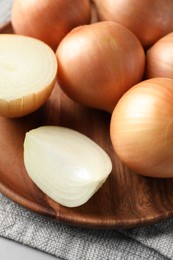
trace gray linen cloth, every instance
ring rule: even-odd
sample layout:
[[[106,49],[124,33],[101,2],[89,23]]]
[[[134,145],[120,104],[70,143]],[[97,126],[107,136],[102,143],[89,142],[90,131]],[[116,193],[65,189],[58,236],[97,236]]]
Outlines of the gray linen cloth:
[[[8,238],[37,249],[41,250],[58,257],[69,260],[108,260],[119,259],[148,260],[173,259],[173,219],[168,220],[161,223],[146,227],[132,229],[130,230],[101,230],[80,228],[59,223],[47,217],[37,214],[26,209],[13,202],[0,193],[0,236]],[[12,0],[0,0],[0,28],[10,20],[10,11]]]
[[[150,260],[173,259],[173,219],[168,220],[161,223],[149,226],[127,230],[102,230],[81,228],[60,223],[42,215],[30,211],[13,202],[0,193],[0,235],[7,238],[14,240],[26,245],[36,248],[63,259],[72,260],[112,260],[117,259]]]
[[[11,6],[13,1],[14,0],[0,0],[0,30],[1,28],[1,27],[10,21]]]

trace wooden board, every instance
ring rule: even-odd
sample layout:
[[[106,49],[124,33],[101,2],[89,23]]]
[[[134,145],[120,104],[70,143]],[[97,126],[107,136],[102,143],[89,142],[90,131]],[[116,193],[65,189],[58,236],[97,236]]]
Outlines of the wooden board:
[[[31,115],[18,119],[7,119],[0,116],[0,191],[12,200],[29,209],[39,213],[44,214],[63,222],[71,224],[94,228],[128,228],[156,222],[173,216],[173,179],[159,179],[149,178],[137,175],[131,171],[124,165],[120,161],[114,152],[110,141],[109,132],[110,114],[81,106],[71,100],[63,93],[57,84],[55,88],[46,104],[40,109]],[[87,135],[107,151],[111,158],[113,163],[113,170],[110,176],[100,190],[85,204],[76,208],[68,208],[60,205],[49,198],[40,191],[28,176],[23,163],[23,143],[26,131],[42,125],[59,125],[71,128],[79,131]],[[11,32],[8,26],[3,32]]]

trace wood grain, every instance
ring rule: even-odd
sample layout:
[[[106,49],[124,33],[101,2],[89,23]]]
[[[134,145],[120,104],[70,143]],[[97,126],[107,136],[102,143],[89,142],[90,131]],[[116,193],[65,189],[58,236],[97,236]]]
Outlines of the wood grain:
[[[29,209],[51,217],[59,221],[75,225],[93,228],[129,228],[154,223],[173,216],[173,179],[155,179],[138,175],[129,170],[117,157],[113,150],[110,140],[109,134],[110,114],[97,110],[86,108],[72,101],[63,93],[57,84],[55,88],[46,104],[40,109],[31,115],[18,119],[7,119],[0,116],[0,191],[12,200]],[[60,205],[41,192],[32,181],[29,177],[25,169],[23,161],[23,144],[25,133],[29,130],[42,125],[59,125],[72,128],[86,134],[107,151],[111,158],[113,163],[113,170],[110,176],[100,190],[85,204],[79,207],[73,208],[68,208]],[[8,33],[13,31],[8,26]]]

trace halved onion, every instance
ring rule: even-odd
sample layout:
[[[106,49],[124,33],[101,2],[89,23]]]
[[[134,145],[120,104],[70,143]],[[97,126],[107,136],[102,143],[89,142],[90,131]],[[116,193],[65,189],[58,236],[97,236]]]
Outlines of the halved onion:
[[[86,136],[74,130],[67,128],[55,126],[43,126],[27,132],[24,143],[24,163],[29,176],[42,191],[55,201],[65,206],[72,207],[80,206],[89,200],[94,193],[101,187],[108,177],[112,169],[112,164],[110,159],[106,152],[97,144]]]
[[[0,115],[8,117],[20,117],[28,114],[36,110],[45,103],[51,93],[56,81],[57,67],[57,61],[54,53],[50,47],[44,43],[40,41],[30,37],[8,34],[1,34],[0,37]]]

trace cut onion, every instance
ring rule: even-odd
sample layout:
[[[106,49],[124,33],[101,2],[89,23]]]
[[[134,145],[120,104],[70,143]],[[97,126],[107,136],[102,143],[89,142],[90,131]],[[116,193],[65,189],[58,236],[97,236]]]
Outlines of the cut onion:
[[[30,37],[8,34],[2,34],[0,37],[0,103],[0,115],[13,118],[14,117],[20,117],[29,114],[37,109],[45,103],[52,91],[56,81],[57,67],[57,62],[55,54],[50,47],[43,42]]]
[[[110,159],[106,152],[97,144],[86,136],[74,130],[67,128],[55,126],[43,126],[27,132],[24,143],[24,163],[29,176],[38,187],[46,194],[55,201],[65,206],[72,207],[80,206],[89,200],[94,193],[101,187],[108,177],[112,169],[112,164]]]

